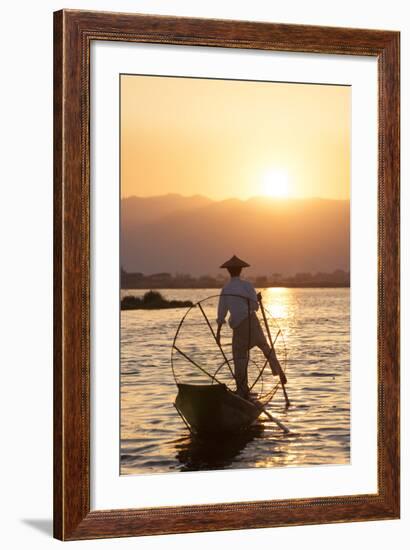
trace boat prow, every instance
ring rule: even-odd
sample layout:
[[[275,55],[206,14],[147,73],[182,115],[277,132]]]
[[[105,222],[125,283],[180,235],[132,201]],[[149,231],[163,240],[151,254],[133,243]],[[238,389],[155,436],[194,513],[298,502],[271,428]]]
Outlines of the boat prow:
[[[225,433],[236,433],[247,429],[259,416],[263,412],[263,408],[256,402],[248,401],[229,390],[225,384],[205,385],[178,384],[178,393],[175,402],[175,407],[194,433],[208,434]]]

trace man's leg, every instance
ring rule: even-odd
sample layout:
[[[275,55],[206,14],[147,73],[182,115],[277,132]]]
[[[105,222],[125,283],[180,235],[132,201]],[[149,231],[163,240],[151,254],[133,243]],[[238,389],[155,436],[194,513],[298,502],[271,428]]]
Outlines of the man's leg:
[[[233,354],[235,377],[237,388],[237,393],[243,397],[247,397],[249,393],[248,380],[248,367],[249,357],[248,338],[249,330],[247,321],[245,320],[237,327],[233,329],[232,350]]]
[[[268,343],[261,327],[258,319],[256,319],[253,324],[254,339],[254,343],[263,353],[265,357],[268,361],[273,375],[282,377],[284,383],[286,383],[286,376],[283,371],[277,358],[276,354],[275,349],[270,347]]]

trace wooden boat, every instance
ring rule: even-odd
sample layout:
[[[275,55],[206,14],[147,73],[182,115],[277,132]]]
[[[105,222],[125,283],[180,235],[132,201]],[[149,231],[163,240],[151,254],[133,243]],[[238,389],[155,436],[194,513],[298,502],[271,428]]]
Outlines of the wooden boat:
[[[178,412],[194,433],[201,434],[237,433],[246,429],[258,418],[263,411],[262,407],[237,395],[228,389],[225,384],[204,385],[177,384],[178,393],[174,404]]]

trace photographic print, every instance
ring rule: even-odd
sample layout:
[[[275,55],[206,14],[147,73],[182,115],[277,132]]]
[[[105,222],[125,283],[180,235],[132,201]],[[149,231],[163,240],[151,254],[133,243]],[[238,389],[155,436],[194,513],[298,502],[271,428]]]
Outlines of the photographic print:
[[[121,74],[120,79],[120,278],[121,282],[120,349],[120,473],[124,475],[216,470],[346,464],[350,463],[350,195],[351,87],[336,85]]]

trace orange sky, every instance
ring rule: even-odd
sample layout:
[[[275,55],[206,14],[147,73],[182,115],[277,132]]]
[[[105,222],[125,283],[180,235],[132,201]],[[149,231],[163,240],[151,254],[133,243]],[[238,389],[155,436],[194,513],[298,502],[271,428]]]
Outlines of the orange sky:
[[[149,196],[176,193],[189,196],[199,194],[218,200],[230,197],[245,199],[255,196],[350,198],[350,150],[351,88],[346,86],[271,83],[166,77],[128,76],[123,75],[121,79],[121,196]]]

